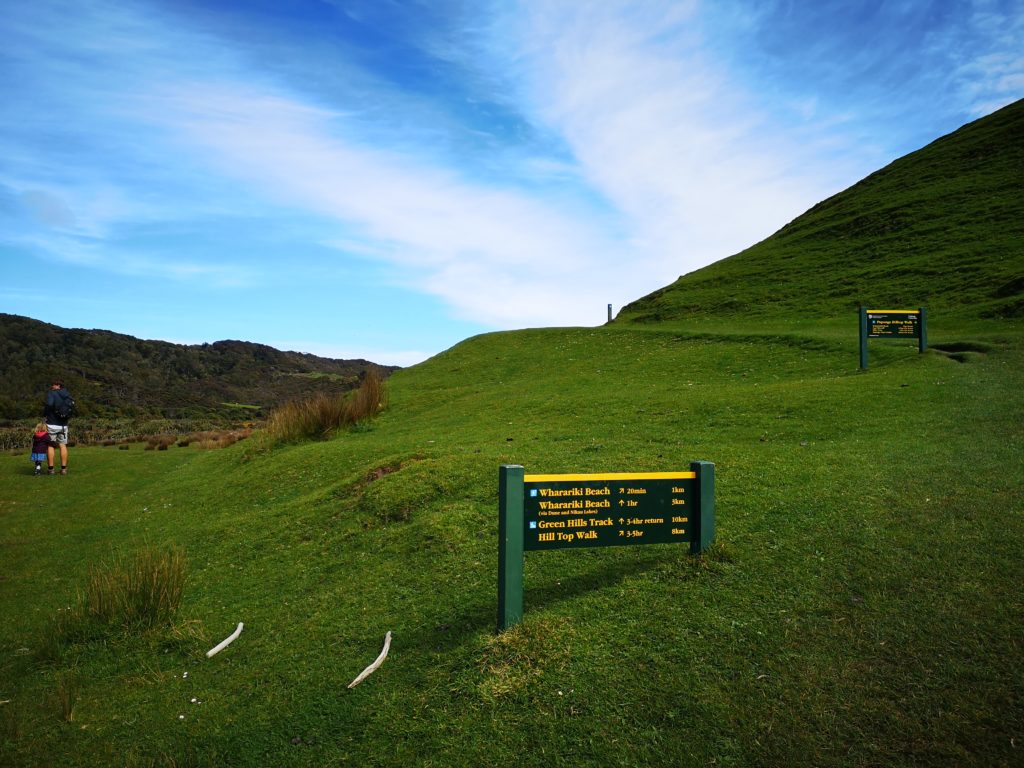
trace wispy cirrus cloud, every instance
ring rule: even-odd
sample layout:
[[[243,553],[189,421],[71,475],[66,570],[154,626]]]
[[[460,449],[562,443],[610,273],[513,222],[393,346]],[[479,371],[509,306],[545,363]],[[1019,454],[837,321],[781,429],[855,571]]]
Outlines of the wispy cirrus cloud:
[[[1015,1],[1003,2],[996,0],[976,0],[971,5],[971,13],[961,32],[973,45],[966,44],[958,47],[958,61],[952,77],[972,117],[980,117],[1019,99],[1024,92],[1024,4]]]
[[[523,99],[538,120],[565,139],[586,181],[628,220],[625,260],[635,260],[660,279],[692,269],[735,252],[759,240],[834,189],[837,175],[799,162],[809,154],[768,119],[711,55],[698,3],[671,4],[605,3],[598,7],[528,5],[528,11],[509,20],[524,53],[517,59]]]

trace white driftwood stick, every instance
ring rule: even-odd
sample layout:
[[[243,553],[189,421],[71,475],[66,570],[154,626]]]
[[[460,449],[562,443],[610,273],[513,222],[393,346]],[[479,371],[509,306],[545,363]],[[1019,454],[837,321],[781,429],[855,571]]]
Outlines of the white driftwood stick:
[[[383,650],[374,662],[364,669],[347,687],[350,689],[359,684],[380,667],[388,655],[392,634],[390,630],[386,634]]]
[[[206,653],[208,658],[213,656],[222,650],[235,640],[241,634],[244,624],[240,621],[235,631],[224,640]]]

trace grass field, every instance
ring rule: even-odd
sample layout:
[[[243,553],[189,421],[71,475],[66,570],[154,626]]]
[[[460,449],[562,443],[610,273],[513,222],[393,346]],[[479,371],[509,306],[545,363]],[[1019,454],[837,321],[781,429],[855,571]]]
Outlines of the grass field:
[[[70,476],[33,478],[27,456],[0,456],[0,764],[13,766],[628,765],[1019,765],[1024,763],[1024,597],[1024,463],[1024,338],[1012,323],[931,323],[932,349],[920,356],[910,343],[872,342],[870,369],[857,370],[856,316],[815,329],[809,321],[745,327],[735,322],[522,331],[477,337],[389,380],[389,410],[368,425],[334,439],[260,450],[252,440],[221,451],[84,448],[73,451]],[[692,459],[716,463],[718,536],[712,551],[697,559],[673,544],[527,554],[524,623],[496,636],[497,478],[501,463],[521,463],[530,472],[685,470]],[[187,558],[184,597],[172,623],[151,628],[110,626],[68,641],[59,623],[94,570],[147,547],[172,547]],[[354,690],[345,686],[380,653],[386,631],[394,632],[390,655],[379,670]],[[212,659],[204,655],[242,621],[239,639]]]

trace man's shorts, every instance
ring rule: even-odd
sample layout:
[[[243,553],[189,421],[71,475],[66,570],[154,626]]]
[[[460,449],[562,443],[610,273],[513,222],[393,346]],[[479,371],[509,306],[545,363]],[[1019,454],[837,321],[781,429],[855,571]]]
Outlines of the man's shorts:
[[[68,442],[68,426],[54,425],[47,424],[46,426],[49,438],[56,443],[66,445]]]

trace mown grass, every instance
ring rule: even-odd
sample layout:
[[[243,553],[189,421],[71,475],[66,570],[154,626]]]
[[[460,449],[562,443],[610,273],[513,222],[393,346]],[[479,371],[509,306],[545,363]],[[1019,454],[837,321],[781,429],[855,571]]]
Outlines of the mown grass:
[[[143,452],[78,449],[72,477],[35,479],[13,456],[0,460],[4,605],[13,607],[0,632],[0,700],[11,699],[0,762],[16,765],[501,765],[1012,765],[1022,738],[1020,551],[1024,347],[1018,334],[988,334],[978,357],[961,363],[940,350],[918,355],[911,344],[878,342],[868,372],[858,372],[855,327],[847,335],[604,328],[526,331],[475,338],[391,379],[389,408],[362,431],[254,454],[243,450]],[[525,622],[496,637],[496,467],[511,462],[544,472],[684,468],[693,458],[716,462],[719,542],[701,559],[667,545],[527,554]],[[189,574],[177,620],[197,628],[184,641],[159,631],[82,644],[60,663],[41,666],[19,648],[37,649],[54,617],[114,546],[127,552],[148,542],[165,542],[188,552]],[[395,634],[388,661],[356,690],[344,687],[377,655],[388,630]],[[52,697],[71,668],[77,685],[71,723]],[[244,620],[242,637],[211,660],[202,653]],[[934,344],[959,344],[980,338],[935,324]]]

